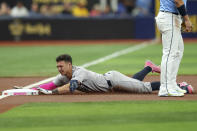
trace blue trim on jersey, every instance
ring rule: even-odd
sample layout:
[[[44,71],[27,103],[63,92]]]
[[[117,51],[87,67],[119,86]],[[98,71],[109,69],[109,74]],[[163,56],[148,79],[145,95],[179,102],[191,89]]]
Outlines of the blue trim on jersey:
[[[160,9],[161,11],[165,11],[174,13],[178,13],[177,6],[176,8],[174,0],[160,0]],[[183,0],[186,7],[187,0]]]

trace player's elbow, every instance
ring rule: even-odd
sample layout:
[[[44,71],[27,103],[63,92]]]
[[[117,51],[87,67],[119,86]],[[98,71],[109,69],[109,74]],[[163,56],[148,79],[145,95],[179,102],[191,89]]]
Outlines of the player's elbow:
[[[174,0],[177,8],[178,7],[179,7],[183,5],[184,4],[183,0]]]

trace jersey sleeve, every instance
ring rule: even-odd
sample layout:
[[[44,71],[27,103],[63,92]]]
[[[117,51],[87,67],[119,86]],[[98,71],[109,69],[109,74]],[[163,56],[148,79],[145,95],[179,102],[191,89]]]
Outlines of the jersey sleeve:
[[[84,70],[83,69],[79,69],[77,70],[73,73],[71,81],[72,80],[77,80],[82,83],[82,82],[84,79],[86,74]]]
[[[60,74],[59,73],[53,81],[53,83],[57,86],[62,86],[68,83],[69,81],[69,79],[65,76],[63,76]]]

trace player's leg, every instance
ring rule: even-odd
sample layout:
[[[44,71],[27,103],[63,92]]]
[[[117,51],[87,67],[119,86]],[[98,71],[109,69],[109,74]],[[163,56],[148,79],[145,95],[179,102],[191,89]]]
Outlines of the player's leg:
[[[151,85],[152,91],[158,91],[160,88],[160,84],[161,86],[160,81],[153,81],[155,82],[151,82]]]
[[[162,91],[167,91],[168,93],[170,89],[174,87],[176,83],[176,79],[174,75],[176,73],[172,70],[175,70],[173,66],[175,64],[176,60],[176,53],[178,49],[178,43],[173,36],[174,34],[172,30],[169,30],[162,34],[163,51],[163,53],[161,65],[161,87]],[[172,39],[169,39],[170,38]]]
[[[178,69],[179,68],[179,64],[178,60],[180,56],[179,47],[180,35],[181,37],[180,28],[178,27],[180,24],[180,22],[176,15],[171,15],[171,18],[168,20],[172,23],[170,25],[166,25],[166,29],[162,32],[162,36],[163,52],[162,60],[161,65],[161,85],[160,89],[159,96],[161,96],[164,94],[171,94],[173,91],[175,95],[180,96],[184,94],[179,93],[177,90],[176,78]]]
[[[143,81],[146,75],[152,71],[154,74],[154,72],[159,73],[160,73],[160,66],[155,65],[154,63],[148,60],[148,61],[145,62],[145,64],[144,69],[143,69],[135,74],[134,74],[132,78],[142,81]]]
[[[160,79],[161,84],[158,96],[183,96],[184,94],[177,91],[176,88],[177,88],[176,83],[176,75],[173,75],[177,73],[176,72],[175,66],[176,68],[177,57],[179,57],[177,52],[178,48],[179,38],[177,40],[177,28],[180,28],[181,24],[181,19],[177,18],[179,17],[172,14],[163,12],[160,12],[156,18],[156,22],[159,29],[162,34],[162,38],[163,52],[161,64],[161,72]]]
[[[160,74],[161,80],[161,85],[159,95],[165,94],[169,94],[171,92],[176,92],[176,78],[177,70],[179,69],[176,69],[177,67],[178,48],[178,41],[173,37],[174,33],[174,31],[170,30],[162,34],[163,52],[162,60],[161,65],[161,76]],[[170,38],[172,39],[169,39]]]
[[[179,58],[179,62],[180,60],[179,64],[181,61],[183,56],[184,50],[184,44],[182,36],[180,38],[178,49],[180,53]]]
[[[143,81],[146,75],[152,71],[152,68],[148,66],[144,68],[143,69],[132,76],[132,78],[142,81]]]
[[[148,93],[152,92],[152,90],[150,82],[143,82],[129,77],[116,71],[110,71],[108,74],[107,72],[109,80],[111,81],[112,85],[113,88],[117,88],[122,90],[134,93]],[[109,76],[110,74],[110,78]]]
[[[172,37],[172,30],[167,30],[169,31],[164,31],[166,32],[162,33],[162,38],[163,52],[161,64],[161,76],[160,74],[161,83],[160,92],[158,93],[163,94],[167,93],[165,92],[169,93],[170,86],[169,88],[170,82],[169,84],[168,77],[169,77],[167,73],[168,71],[169,73],[169,66],[168,68],[169,63],[168,65],[169,61],[168,63],[169,58],[168,58],[171,51],[171,43],[172,39],[171,41],[172,38],[171,37]],[[171,38],[171,39],[168,39],[170,38]]]
[[[175,74],[173,75],[177,76],[178,71],[179,67],[180,64],[183,56],[184,49],[184,45],[181,33],[180,34],[179,28],[175,30],[175,32],[177,35],[176,34],[177,39],[179,39],[178,43],[178,47],[176,60],[176,64],[174,65],[175,67],[174,68],[174,72]]]
[[[180,30],[180,28],[175,27],[174,31],[176,36],[179,41],[178,42],[178,47],[177,54],[175,55],[177,55],[175,64],[173,65],[174,67],[173,71],[174,71],[172,75],[174,75],[174,78],[176,82],[176,78],[178,73],[179,65],[180,65],[184,50],[184,45],[182,37]],[[187,90],[183,90],[183,88],[181,88],[178,86],[175,87],[177,91],[183,93],[187,93],[188,91]]]

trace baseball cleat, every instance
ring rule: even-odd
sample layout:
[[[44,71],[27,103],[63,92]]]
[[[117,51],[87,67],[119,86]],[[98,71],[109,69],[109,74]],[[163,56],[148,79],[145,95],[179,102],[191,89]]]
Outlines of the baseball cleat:
[[[177,91],[172,91],[174,92],[170,92],[161,94],[159,92],[158,96],[161,97],[183,97],[184,95],[185,94]]]
[[[182,90],[185,90],[187,94],[193,94],[194,92],[194,91],[193,87],[186,82],[182,82],[178,84]]]
[[[180,97],[184,96],[184,93],[180,92],[175,89],[170,89],[172,90],[161,90],[159,91],[158,96],[163,97]]]
[[[157,72],[155,73],[160,73],[161,71],[160,66],[158,66],[151,61],[149,60],[148,59],[145,63],[144,67],[147,67],[148,66],[152,68],[152,73]]]
[[[181,93],[185,93],[183,94],[187,93],[187,91],[183,89],[178,86],[176,89],[176,91],[180,92]]]

